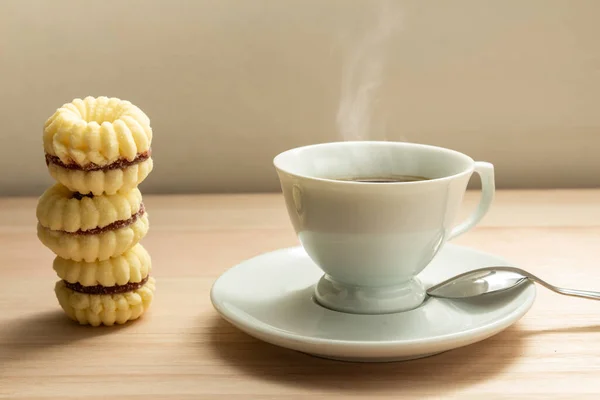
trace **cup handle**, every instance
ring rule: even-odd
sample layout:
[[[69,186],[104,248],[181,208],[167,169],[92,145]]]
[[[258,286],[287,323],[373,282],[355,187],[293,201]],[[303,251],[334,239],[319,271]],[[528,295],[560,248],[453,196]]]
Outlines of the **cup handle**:
[[[492,164],[487,162],[475,162],[474,171],[480,175],[482,186],[482,191],[481,198],[476,210],[463,222],[452,230],[449,236],[448,240],[452,240],[458,236],[465,233],[474,227],[487,213],[494,198],[495,190],[494,168]]]

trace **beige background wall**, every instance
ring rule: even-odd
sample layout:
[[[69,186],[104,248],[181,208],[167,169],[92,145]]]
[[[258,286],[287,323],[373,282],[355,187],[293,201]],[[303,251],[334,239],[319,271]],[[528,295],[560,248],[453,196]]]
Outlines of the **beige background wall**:
[[[149,114],[154,130],[155,170],[141,188],[150,192],[261,191],[279,189],[270,159],[282,150],[303,144],[343,139],[336,126],[344,58],[378,17],[379,1],[284,0],[131,1],[2,0],[0,10],[0,194],[39,194],[51,181],[45,169],[41,144],[41,129],[46,118],[63,103],[89,94],[115,96],[131,100]],[[370,129],[372,139],[407,140],[451,147],[496,164],[498,185],[508,187],[600,186],[600,1],[568,0],[395,1],[384,15],[398,15],[399,26],[378,50],[385,56],[382,82]]]

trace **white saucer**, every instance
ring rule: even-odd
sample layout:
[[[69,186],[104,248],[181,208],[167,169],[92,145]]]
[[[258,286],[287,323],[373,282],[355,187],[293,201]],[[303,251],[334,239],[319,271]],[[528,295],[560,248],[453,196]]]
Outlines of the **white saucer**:
[[[537,294],[534,284],[526,284],[512,291],[466,300],[452,300],[429,298],[418,308],[407,312],[378,315],[362,315],[336,312],[318,305],[313,299],[314,286],[323,273],[312,261],[300,246],[267,253],[245,261],[224,273],[215,283],[211,291],[211,300],[217,311],[228,321],[246,333],[269,343],[321,357],[351,361],[389,361],[404,360],[424,357],[481,341],[503,330],[521,318],[531,307]],[[489,265],[510,265],[507,261],[490,254],[447,243],[441,252],[419,277],[427,288],[456,274]]]

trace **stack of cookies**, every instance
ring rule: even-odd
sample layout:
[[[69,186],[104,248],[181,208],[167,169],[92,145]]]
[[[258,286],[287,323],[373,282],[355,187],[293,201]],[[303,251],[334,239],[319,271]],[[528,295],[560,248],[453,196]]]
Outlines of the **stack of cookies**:
[[[58,182],[43,193],[39,200],[36,212],[38,223],[37,230],[40,241],[56,255],[52,266],[60,279],[54,287],[60,305],[69,317],[81,323],[94,326],[120,324],[139,318],[150,306],[155,288],[154,278],[150,276],[151,258],[139,242],[148,233],[149,221],[138,186],[152,170],[151,146],[152,134],[149,118],[132,103],[115,98],[99,97],[87,97],[63,105],[47,121],[44,128],[43,141],[47,165],[51,176]]]

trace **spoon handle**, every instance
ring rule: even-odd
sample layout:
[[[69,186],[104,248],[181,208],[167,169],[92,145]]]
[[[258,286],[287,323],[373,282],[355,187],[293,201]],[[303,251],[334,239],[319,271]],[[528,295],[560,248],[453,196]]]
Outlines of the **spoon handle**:
[[[555,292],[561,294],[569,296],[584,298],[598,300],[600,300],[600,292],[588,291],[553,287],[551,288],[547,286],[546,287]]]
[[[563,288],[557,287],[548,283],[534,275],[530,273],[523,271],[525,276],[531,280],[536,282],[540,284],[550,290],[556,293],[568,296],[590,299],[596,300],[600,300],[600,292],[592,291]]]
[[[497,270],[508,271],[518,273],[556,293],[568,296],[590,299],[596,300],[600,300],[600,292],[595,291],[579,290],[563,288],[557,287],[545,281],[529,272],[523,270],[519,268],[513,267],[499,267],[495,269]]]

